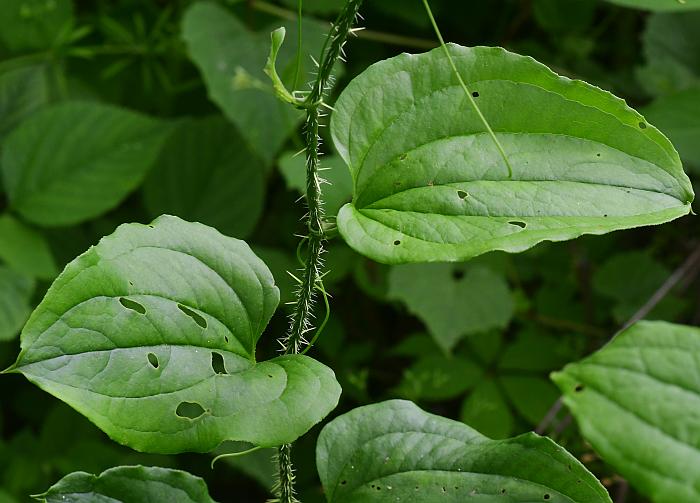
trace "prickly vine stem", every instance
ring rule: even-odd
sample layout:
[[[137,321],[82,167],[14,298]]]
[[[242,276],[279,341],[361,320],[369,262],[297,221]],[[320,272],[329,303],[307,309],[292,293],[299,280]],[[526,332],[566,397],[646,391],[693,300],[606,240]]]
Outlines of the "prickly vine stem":
[[[316,290],[324,290],[318,286],[322,276],[323,263],[322,259],[324,236],[324,216],[322,190],[322,181],[319,175],[321,142],[319,132],[324,96],[332,81],[332,71],[336,61],[344,56],[343,47],[358,16],[358,12],[363,0],[348,0],[329,33],[323,49],[316,78],[304,102],[306,117],[304,128],[304,137],[306,152],[306,201],[308,212],[305,218],[307,229],[305,261],[290,320],[289,331],[280,341],[284,354],[298,354],[308,342],[305,336],[312,328]],[[275,494],[279,503],[299,503],[294,494],[294,469],[291,458],[291,443],[280,446],[277,453],[278,477]]]

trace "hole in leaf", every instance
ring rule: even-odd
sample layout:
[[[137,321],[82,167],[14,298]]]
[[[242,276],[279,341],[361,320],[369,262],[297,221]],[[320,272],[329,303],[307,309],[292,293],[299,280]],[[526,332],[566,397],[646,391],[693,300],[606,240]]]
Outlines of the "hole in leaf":
[[[396,246],[400,245],[401,243],[401,241],[400,240],[396,240],[392,243]]]
[[[462,270],[455,270],[452,272],[452,276],[454,280],[458,281],[463,279],[465,275],[465,272]]]
[[[213,351],[211,357],[211,362],[212,368],[216,374],[228,374],[227,370],[226,370],[223,356],[219,353]]]
[[[120,304],[127,309],[134,311],[140,314],[145,315],[146,311],[145,307],[140,304],[139,303],[124,297],[120,297],[119,300]]]
[[[178,308],[185,314],[194,320],[201,328],[206,329],[207,327],[207,322],[205,318],[191,309],[181,304],[178,304]]]
[[[597,157],[601,157],[601,153],[597,153],[596,155]]]
[[[202,416],[205,412],[204,408],[200,404],[191,402],[181,402],[178,406],[176,410],[177,416],[194,420]]]
[[[458,197],[463,200],[470,196],[469,195],[466,191],[462,190],[458,190],[457,193]]]
[[[342,485],[346,485],[347,484],[347,480],[343,480],[339,483]]]
[[[640,129],[646,129],[647,126],[646,123],[642,122],[639,122],[639,125]]]
[[[406,153],[402,153],[404,154],[401,154],[400,159],[402,161],[406,160],[408,156]]]
[[[525,222],[519,221],[509,221],[508,224],[517,226],[523,229],[526,228],[527,224]]]
[[[543,499],[545,500],[549,500],[551,496],[548,494],[544,494]]]
[[[157,369],[159,366],[159,361],[157,356],[153,353],[148,353],[147,357],[148,361],[152,367]]]
[[[577,392],[578,393],[583,391],[585,387],[583,384],[578,384],[575,388],[575,392]]]
[[[504,488],[500,490],[501,494],[506,494],[506,489]]]
[[[475,91],[473,93],[472,91],[472,95],[475,99],[476,98],[480,96],[479,92]]]
[[[229,343],[229,339],[228,336],[224,336],[224,339],[227,344]]]

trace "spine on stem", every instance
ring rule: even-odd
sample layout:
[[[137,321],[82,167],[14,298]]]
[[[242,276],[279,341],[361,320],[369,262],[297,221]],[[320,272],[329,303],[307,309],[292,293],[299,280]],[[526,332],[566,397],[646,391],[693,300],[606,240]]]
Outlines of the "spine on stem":
[[[310,92],[304,101],[303,107],[306,111],[306,119],[304,129],[304,137],[306,152],[306,201],[308,213],[305,218],[307,228],[305,261],[290,320],[289,331],[280,341],[284,354],[299,354],[307,344],[306,334],[313,329],[314,307],[316,291],[319,287],[323,271],[324,214],[321,181],[319,174],[321,142],[319,132],[324,96],[332,80],[332,71],[337,60],[344,57],[343,47],[356,19],[363,0],[348,0],[336,21],[332,26],[322,52],[317,75]],[[278,476],[276,495],[278,503],[297,503],[294,488],[294,469],[291,458],[291,443],[280,446],[277,454]]]

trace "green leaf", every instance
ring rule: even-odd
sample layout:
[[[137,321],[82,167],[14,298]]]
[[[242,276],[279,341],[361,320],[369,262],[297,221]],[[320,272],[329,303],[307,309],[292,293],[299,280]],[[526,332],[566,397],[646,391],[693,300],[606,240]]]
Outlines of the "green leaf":
[[[57,267],[48,244],[43,235],[20,221],[7,214],[2,214],[0,218],[0,260],[4,261],[13,269],[23,274],[42,279],[53,279],[58,273]]]
[[[61,32],[69,28],[73,20],[73,8],[71,0],[1,0],[0,5],[0,43],[14,52],[45,49],[51,48]]]
[[[31,311],[30,300],[35,286],[33,280],[4,266],[0,265],[0,342],[14,339],[28,318]]]
[[[328,414],[336,405],[341,391],[330,369],[308,357],[291,355],[256,364],[254,354],[256,343],[278,304],[279,292],[268,269],[243,241],[226,237],[206,226],[163,215],[151,225],[125,224],[67,266],[30,318],[21,335],[22,351],[11,371],[22,373],[32,382],[75,408],[118,442],[141,451],[166,453],[211,451],[224,440],[238,440],[271,447],[293,441]]]
[[[270,45],[270,32],[274,28],[267,28],[258,33],[249,31],[243,23],[221,6],[207,2],[198,2],[190,7],[184,15],[182,33],[191,58],[201,71],[211,99],[238,128],[254,152],[269,164],[284,142],[300,123],[302,114],[288,104],[278,100],[273,91],[273,87],[263,70]],[[323,41],[324,27],[317,23],[304,21],[304,45],[302,59],[303,66],[301,75],[306,76],[312,64],[309,54],[317,58]],[[291,89],[296,63],[296,44],[286,44],[279,47],[276,63],[281,78]],[[297,40],[296,21],[283,23],[289,40]]]
[[[248,236],[254,229],[262,212],[264,200],[264,164],[247,148],[238,131],[220,116],[211,118],[186,120],[179,124],[162,149],[161,154],[144,184],[144,199],[147,208],[152,217],[164,214],[173,214],[192,221],[197,221],[214,227],[225,234],[241,238]]]
[[[477,365],[467,359],[454,357],[450,358],[440,355],[425,355],[409,368],[405,370],[397,390],[400,395],[411,400],[443,401],[457,397],[475,384],[481,376],[483,372]]]
[[[46,65],[36,65],[19,68],[0,74],[0,142],[23,119],[44,105],[48,103],[50,96],[50,86],[48,80]]]
[[[353,203],[343,207],[338,216],[339,230],[354,249],[377,261],[389,263],[465,260],[494,249],[518,253],[542,241],[562,241],[580,236],[666,222],[689,213],[694,194],[674,148],[663,135],[621,100],[595,87],[558,76],[536,61],[497,48],[448,46],[461,73],[504,148],[514,169],[512,178],[493,141],[465,97],[441,49],[420,55],[402,55],[373,65],[347,87],[336,104],[331,127],[336,148],[351,169],[355,190]]]
[[[658,126],[674,143],[678,149],[681,156],[693,169],[695,173],[700,172],[700,145],[697,140],[700,135],[700,86],[691,89],[659,98],[650,105],[644,109],[644,114]]]
[[[555,401],[558,399],[559,395],[556,388],[545,377],[533,376],[515,375],[517,376],[501,376],[500,381],[507,397],[514,407],[517,412],[533,425],[537,425],[542,419]]]
[[[335,419],[322,430],[317,445],[317,466],[328,501],[333,503],[398,501],[445,502],[462,502],[473,497],[486,501],[499,500],[521,503],[546,500],[553,503],[584,503],[611,502],[605,489],[576,459],[549,439],[530,434],[502,441],[492,440],[461,423],[427,413],[410,402],[394,400],[358,408]]]
[[[700,9],[700,0],[606,0],[609,2],[614,4],[632,8],[659,12],[692,10],[696,9]]]
[[[700,12],[685,12],[683,13],[662,13],[649,16],[646,28],[643,34],[643,50],[646,62],[644,66],[638,70],[637,75],[639,81],[643,88],[653,95],[669,94],[700,85],[700,34],[697,29],[700,19]]]
[[[389,275],[389,298],[403,302],[409,310],[424,322],[433,338],[445,352],[449,352],[465,335],[505,328],[509,323],[514,311],[514,303],[507,283],[503,277],[482,266],[472,266],[465,268],[449,264],[410,264],[392,268]]]
[[[693,503],[700,500],[700,351],[700,329],[661,322],[640,322],[618,335],[605,347],[582,361],[566,366],[563,371],[553,374],[552,378],[564,394],[564,402],[577,420],[583,434],[600,455],[637,489],[657,503]]]
[[[11,207],[30,222],[45,226],[67,226],[93,218],[115,207],[133,190],[138,186],[156,158],[170,128],[161,122],[134,112],[103,104],[74,102],[57,105],[43,109],[26,120],[7,137],[2,150],[2,172]]]
[[[121,466],[104,471],[99,476],[83,472],[75,472],[67,475],[43,494],[34,498],[45,503],[94,503],[98,502],[111,503],[215,503],[209,495],[206,483],[200,478],[183,471],[156,467],[130,466]]]
[[[494,381],[485,379],[472,391],[462,404],[460,414],[460,420],[483,434],[495,439],[506,438],[512,434],[514,429],[514,418],[499,387]]]
[[[352,179],[341,159],[335,156],[323,156],[321,163],[320,177],[327,182],[322,187],[325,213],[329,216],[335,217],[342,206],[352,199]],[[282,156],[279,161],[279,168],[286,182],[288,188],[296,190],[302,194],[306,194],[306,168],[304,156],[287,153]]]

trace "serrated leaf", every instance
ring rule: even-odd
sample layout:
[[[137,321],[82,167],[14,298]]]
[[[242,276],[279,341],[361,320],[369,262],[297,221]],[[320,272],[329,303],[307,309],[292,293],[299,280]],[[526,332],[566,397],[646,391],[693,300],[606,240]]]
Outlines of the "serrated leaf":
[[[63,226],[75,224],[95,217],[116,206],[139,185],[156,158],[170,129],[166,124],[138,113],[103,104],[83,102],[71,102],[44,108],[26,120],[8,136],[3,145],[2,158],[2,172],[11,207],[24,218],[36,224],[46,226]]]
[[[338,216],[339,231],[354,249],[377,261],[389,263],[465,260],[494,249],[518,253],[542,241],[562,241],[580,236],[666,222],[689,213],[694,194],[671,142],[622,101],[596,87],[558,76],[536,61],[497,48],[448,46],[480,108],[504,148],[513,170],[512,179],[497,148],[464,94],[441,49],[418,55],[402,55],[373,65],[347,87],[336,104],[331,127],[336,148],[351,169],[355,188],[353,203],[343,207]]]
[[[302,114],[288,104],[278,100],[268,77],[262,72],[270,46],[270,30],[280,27],[278,23],[259,32],[250,32],[243,23],[221,6],[208,2],[198,2],[187,10],[183,19],[182,34],[191,58],[203,74],[210,98],[239,129],[253,151],[269,164],[284,142],[300,123]],[[321,24],[305,21],[303,31],[305,45],[303,49],[301,77],[306,80],[312,64],[309,54],[318,58],[323,40],[324,29]],[[277,69],[287,88],[292,88],[296,62],[296,44],[292,43],[280,46],[277,61]],[[297,40],[296,21],[283,23],[289,40]]]
[[[461,423],[427,413],[410,402],[395,400],[358,408],[335,419],[322,430],[317,445],[317,465],[327,500],[333,503],[401,501],[442,502],[462,502],[468,499],[499,500],[521,503],[545,500],[558,503],[594,503],[611,502],[605,489],[576,459],[549,439],[530,434],[502,441],[492,440]]]
[[[330,368],[302,355],[283,356],[257,364],[254,357],[256,343],[278,304],[279,292],[268,269],[243,241],[227,237],[208,227],[164,215],[149,225],[125,224],[67,266],[30,318],[21,335],[22,351],[11,371],[22,373],[32,382],[75,408],[118,442],[141,451],[166,453],[211,451],[224,440],[239,440],[262,446],[274,446],[297,439],[335,407],[341,391]]]
[[[666,96],[660,97],[644,109],[644,114],[658,126],[674,143],[678,149],[681,156],[693,169],[695,173],[700,173],[700,145],[697,140],[700,135],[700,86],[690,89]]]
[[[552,378],[564,394],[564,402],[577,420],[583,434],[604,460],[611,465],[637,489],[657,503],[694,503],[700,500],[700,328],[659,322],[640,322],[618,335],[605,347],[592,355],[553,374]]]
[[[450,352],[464,335],[505,328],[509,323],[514,311],[514,303],[507,283],[503,277],[487,268],[479,266],[471,266],[464,270],[462,266],[447,264],[410,264],[391,268],[389,276],[389,289],[388,298],[403,302],[409,310],[424,322],[433,338],[445,352]]]
[[[144,185],[144,199],[147,208],[152,217],[164,214],[171,214],[193,221],[197,221],[214,227],[225,234],[241,238],[248,236],[253,230],[262,212],[264,200],[264,164],[246,146],[240,134],[223,117],[211,117],[204,119],[194,119],[185,121],[178,125],[163,147],[161,153]]]
[[[30,50],[47,49],[51,48],[62,30],[68,29],[73,21],[73,8],[71,0],[1,0],[0,5],[0,44],[15,52]]]
[[[67,475],[43,494],[34,498],[45,503],[215,503],[209,495],[206,483],[200,478],[183,471],[156,467],[130,466],[121,466],[107,470],[96,476],[85,472],[75,472]]]
[[[2,214],[0,218],[0,259],[6,263],[13,269],[21,273],[40,279],[52,279],[59,273],[47,241],[42,234],[8,214]]]
[[[626,7],[627,7],[658,12],[680,11],[700,9],[700,0],[607,0],[608,2]]]
[[[30,278],[14,271],[0,264],[0,342],[10,340],[15,338],[31,313],[30,301],[34,288],[34,281]]]

